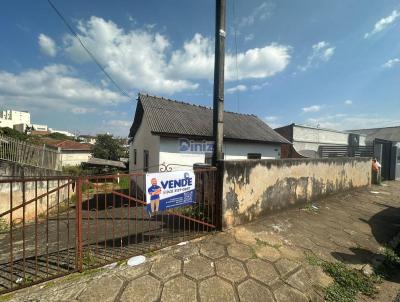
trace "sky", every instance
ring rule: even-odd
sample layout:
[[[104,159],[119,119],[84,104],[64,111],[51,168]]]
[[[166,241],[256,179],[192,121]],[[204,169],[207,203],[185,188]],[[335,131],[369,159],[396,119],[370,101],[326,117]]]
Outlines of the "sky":
[[[133,120],[138,92],[208,106],[212,105],[214,51],[215,0],[189,1],[185,0],[77,1],[52,0],[54,4],[78,34],[81,40],[122,91],[111,82],[84,50],[46,0],[29,1],[21,0],[0,0],[0,109],[28,110],[31,114],[32,122],[80,134],[112,133],[126,138]],[[272,127],[295,123],[343,130],[400,125],[400,1],[346,0],[302,0],[227,0],[225,88],[225,110],[256,115]]]

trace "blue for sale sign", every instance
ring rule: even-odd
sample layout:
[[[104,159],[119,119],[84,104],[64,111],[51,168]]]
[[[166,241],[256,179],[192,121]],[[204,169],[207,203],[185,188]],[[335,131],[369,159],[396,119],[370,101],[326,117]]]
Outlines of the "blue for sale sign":
[[[173,171],[175,172],[155,173],[150,173],[146,174],[146,197],[147,209],[149,213],[153,213],[174,208],[191,205],[195,202],[195,175],[193,171]]]

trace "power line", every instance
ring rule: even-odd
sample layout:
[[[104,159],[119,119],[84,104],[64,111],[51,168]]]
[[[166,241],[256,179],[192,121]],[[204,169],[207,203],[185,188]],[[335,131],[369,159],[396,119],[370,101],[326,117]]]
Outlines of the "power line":
[[[120,87],[117,83],[110,75],[96,58],[93,54],[84,44],[77,33],[76,32],[66,19],[50,0],[48,0],[48,2],[53,9],[63,22],[69,30],[74,36],[78,41],[82,47],[88,54],[90,57],[105,75],[122,94],[129,98],[131,98],[131,96],[125,90]]]

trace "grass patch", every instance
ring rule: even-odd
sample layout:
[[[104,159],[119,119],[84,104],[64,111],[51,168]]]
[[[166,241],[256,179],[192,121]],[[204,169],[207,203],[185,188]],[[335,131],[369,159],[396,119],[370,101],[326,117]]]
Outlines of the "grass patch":
[[[333,284],[329,286],[325,289],[325,300],[329,302],[352,302],[356,301],[356,295],[360,293],[367,296],[372,297],[378,292],[375,287],[375,283],[379,280],[376,276],[365,276],[361,271],[354,269],[350,269],[344,264],[325,261],[312,256],[308,256],[307,259],[310,264],[321,266],[324,272],[334,280]]]
[[[268,246],[272,247],[276,249],[278,249],[282,246],[279,244],[271,244],[266,241],[262,240],[258,238],[255,238],[256,242],[256,246],[257,245],[261,247],[264,246]]]
[[[8,293],[10,294],[5,294],[0,296],[0,302],[7,301],[13,298],[14,296],[14,294],[12,293]]]
[[[382,263],[375,269],[375,273],[379,276],[384,278],[388,278],[392,276],[392,275],[400,270],[400,258],[399,253],[400,247],[398,247],[396,251],[388,247],[386,247],[383,253],[385,257]]]
[[[92,251],[88,251],[84,253],[83,258],[83,265],[87,267],[93,266],[99,263],[95,255]]]

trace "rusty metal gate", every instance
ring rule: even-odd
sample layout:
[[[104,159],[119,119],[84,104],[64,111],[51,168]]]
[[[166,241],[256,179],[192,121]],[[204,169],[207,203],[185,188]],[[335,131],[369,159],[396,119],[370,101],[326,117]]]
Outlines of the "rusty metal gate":
[[[143,254],[198,237],[208,232],[216,230],[218,213],[215,186],[217,178],[217,169],[213,167],[194,170],[196,177],[196,202],[190,206],[163,211],[150,216],[146,209],[145,194],[141,188],[145,181],[145,173],[98,176],[29,178],[0,180],[0,294],[71,273],[101,266],[137,255]]]

